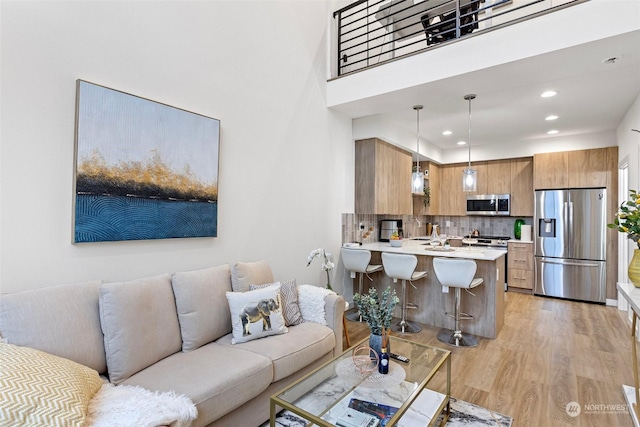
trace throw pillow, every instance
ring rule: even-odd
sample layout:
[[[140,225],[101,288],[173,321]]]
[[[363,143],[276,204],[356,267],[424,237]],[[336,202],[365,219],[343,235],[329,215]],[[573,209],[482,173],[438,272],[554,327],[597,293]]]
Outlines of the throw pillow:
[[[233,337],[231,343],[235,344],[252,340],[272,335],[285,333],[288,332],[282,313],[280,298],[280,285],[276,284],[265,288],[246,292],[226,292],[231,314],[232,331]]]
[[[332,291],[321,287],[306,284],[304,284],[298,287],[299,299],[299,305],[302,317],[306,321],[318,323],[327,326],[325,310],[325,304],[324,300],[327,295],[336,293]]]
[[[238,262],[233,265],[231,273],[232,275],[232,290],[235,292],[243,292],[248,291],[251,284],[258,284],[274,282],[273,274],[269,265],[266,261],[262,260],[261,261],[251,262]]]
[[[292,326],[300,324],[304,321],[301,315],[298,300],[298,294],[296,280],[292,279],[287,281],[257,285],[250,285],[250,290],[261,289],[275,284],[280,283],[281,287],[280,295],[281,297],[283,314],[285,321],[285,326]]]
[[[89,402],[104,383],[96,371],[73,361],[30,348],[0,343],[0,406],[0,418],[2,425],[39,426],[83,426]]]

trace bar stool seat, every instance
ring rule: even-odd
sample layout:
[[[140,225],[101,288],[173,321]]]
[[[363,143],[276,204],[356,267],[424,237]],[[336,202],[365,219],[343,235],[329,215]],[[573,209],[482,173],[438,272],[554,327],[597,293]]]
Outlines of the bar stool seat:
[[[355,248],[345,248],[341,248],[341,253],[345,269],[350,271],[351,278],[355,278],[357,272],[359,275],[358,294],[363,295],[363,277],[365,274],[372,283],[373,281],[369,274],[382,270],[384,266],[380,265],[370,264],[371,256],[371,252],[367,250]],[[359,310],[346,316],[348,320],[363,322]]]
[[[471,315],[461,312],[460,308],[461,302],[461,289],[469,290],[483,283],[483,278],[474,278],[477,269],[477,265],[475,261],[466,259],[442,258],[433,258],[433,266],[436,277],[443,286],[455,288],[455,310],[453,315],[446,313],[445,314],[455,319],[454,330],[441,330],[437,336],[439,341],[457,347],[474,347],[478,345],[478,341],[476,337],[466,333],[462,333],[459,321],[473,319]]]
[[[408,305],[406,293],[406,282],[409,281],[411,285],[415,287],[411,282],[422,278],[427,275],[427,271],[415,271],[417,264],[417,256],[411,255],[382,252],[382,263],[386,274],[393,279],[394,283],[397,283],[398,279],[402,280],[402,316],[401,320],[393,329],[398,332],[405,333],[416,333],[420,331],[421,327],[407,321],[406,316]]]

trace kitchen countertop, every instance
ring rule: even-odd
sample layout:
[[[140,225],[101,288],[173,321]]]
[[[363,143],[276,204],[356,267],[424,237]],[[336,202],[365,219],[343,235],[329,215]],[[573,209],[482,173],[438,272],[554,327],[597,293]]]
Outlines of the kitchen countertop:
[[[420,255],[424,255],[436,257],[463,258],[477,260],[494,261],[507,253],[507,249],[486,249],[482,247],[452,247],[453,251],[441,251],[431,250],[431,247],[422,240],[403,239],[403,243],[401,247],[392,247],[389,242],[377,242],[364,244],[356,247],[372,251],[383,252],[389,252],[405,254]]]

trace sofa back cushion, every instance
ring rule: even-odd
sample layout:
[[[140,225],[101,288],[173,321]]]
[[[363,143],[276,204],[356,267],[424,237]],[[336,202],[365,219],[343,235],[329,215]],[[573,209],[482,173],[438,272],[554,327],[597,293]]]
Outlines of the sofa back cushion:
[[[225,296],[226,292],[231,291],[230,267],[227,263],[219,266],[193,271],[176,273],[172,275],[172,285],[175,298],[182,339],[182,351],[187,352],[198,348],[231,332],[231,321],[229,307]]]
[[[233,265],[232,272],[232,287],[234,292],[245,292],[250,290],[250,284],[262,284],[274,282],[272,270],[267,262],[263,260],[254,262],[238,262]]]
[[[63,285],[22,292],[0,295],[0,335],[10,344],[29,347],[72,360],[102,373],[106,372],[105,352],[99,314],[98,292],[101,281],[92,281],[85,283]]]
[[[99,299],[101,324],[104,335],[104,344],[110,381],[118,384],[133,374],[180,350],[182,345],[176,307],[169,273],[158,276],[145,278],[128,282],[106,283],[101,286]]]

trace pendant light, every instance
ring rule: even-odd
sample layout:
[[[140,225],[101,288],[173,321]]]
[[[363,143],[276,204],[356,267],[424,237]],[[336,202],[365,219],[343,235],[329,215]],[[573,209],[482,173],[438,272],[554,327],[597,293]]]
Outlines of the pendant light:
[[[476,94],[469,94],[464,96],[464,99],[468,101],[469,106],[469,110],[468,114],[469,118],[468,139],[468,167],[463,170],[462,184],[464,192],[473,192],[477,191],[477,177],[476,170],[471,168],[471,101],[476,98]]]
[[[422,173],[420,172],[419,157],[419,145],[420,141],[419,124],[419,113],[422,108],[423,110],[423,105],[416,105],[412,107],[417,112],[417,153],[415,170],[412,174],[411,187],[413,194],[424,194],[424,179]]]

